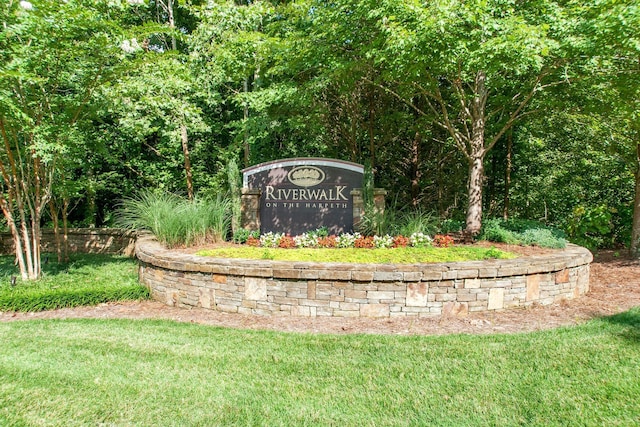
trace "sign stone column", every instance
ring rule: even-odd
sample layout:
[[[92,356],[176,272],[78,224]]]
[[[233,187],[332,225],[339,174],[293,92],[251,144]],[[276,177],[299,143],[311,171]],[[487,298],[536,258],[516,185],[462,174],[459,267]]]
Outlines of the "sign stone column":
[[[260,231],[260,203],[259,201],[261,193],[260,189],[251,189],[243,188],[241,198],[241,227],[253,231]]]

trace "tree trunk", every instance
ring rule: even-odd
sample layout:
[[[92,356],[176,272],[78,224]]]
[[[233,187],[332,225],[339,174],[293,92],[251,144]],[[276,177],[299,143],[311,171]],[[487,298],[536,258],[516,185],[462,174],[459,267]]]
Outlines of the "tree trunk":
[[[412,142],[411,149],[410,175],[411,183],[411,203],[414,209],[418,207],[419,202],[420,188],[420,180],[421,176],[420,171],[420,146],[421,136],[419,132],[416,132],[415,136]]]
[[[173,9],[173,0],[167,0],[166,7],[166,9],[168,16],[169,25],[172,30],[175,29],[175,21]],[[171,39],[171,47],[173,51],[177,50],[177,47],[175,35],[172,34]]]
[[[8,226],[9,226],[12,236],[14,244],[16,258],[21,274],[22,280],[27,280],[28,276],[22,244],[22,242],[19,231],[16,224],[15,219],[11,210],[11,202],[6,200],[5,198],[0,195],[0,204]]]
[[[68,227],[68,210],[70,202],[68,196],[65,196],[63,199],[62,215],[63,227],[63,240],[64,258],[64,262],[67,263],[70,261],[69,256]]]
[[[506,162],[505,177],[504,201],[503,206],[503,216],[504,220],[508,220],[509,216],[510,200],[511,172],[512,168],[512,162],[513,140],[513,133],[514,132],[510,131],[507,138]]]
[[[186,125],[182,124],[180,127],[181,133],[181,140],[182,148],[184,156],[184,164],[186,176],[187,193],[189,200],[194,200],[194,193],[192,171],[190,159],[190,155],[188,145],[188,133]]]
[[[480,232],[482,225],[482,197],[484,173],[483,157],[475,157],[470,160],[469,165],[468,201],[468,206],[466,220],[466,233],[471,236],[475,236]]]
[[[244,155],[244,167],[246,168],[250,166],[250,147],[248,139],[248,132],[247,125],[248,127],[249,109],[248,104],[245,98],[243,109],[243,117],[244,133],[243,137]],[[246,95],[249,91],[249,77],[245,77],[243,84],[243,90]]]
[[[373,88],[371,85],[369,88],[369,110],[368,125],[370,157],[372,171],[376,171],[375,138],[375,110],[374,93]]]
[[[468,154],[469,166],[468,199],[468,205],[466,221],[466,234],[470,236],[476,236],[480,232],[482,225],[482,213],[484,170],[484,159],[487,151],[484,146],[485,118],[485,108],[487,96],[486,81],[486,74],[480,71],[476,76],[474,88],[474,97],[471,103],[470,113],[471,129],[471,135]]]
[[[635,193],[633,213],[632,230],[630,249],[630,255],[635,258],[640,258],[640,143],[638,143],[636,147],[636,160],[635,183]]]

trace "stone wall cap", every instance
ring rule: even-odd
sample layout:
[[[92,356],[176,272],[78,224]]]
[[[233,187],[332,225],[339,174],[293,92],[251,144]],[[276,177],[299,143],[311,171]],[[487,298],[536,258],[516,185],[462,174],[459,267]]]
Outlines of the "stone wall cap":
[[[139,237],[136,244],[136,255],[149,264],[155,264],[154,260],[162,261],[162,265],[168,262],[183,262],[187,264],[186,268],[190,269],[190,264],[198,264],[259,268],[272,268],[277,269],[346,271],[350,270],[388,272],[413,272],[418,271],[435,273],[457,270],[479,270],[478,278],[495,277],[494,270],[507,272],[511,269],[523,268],[523,261],[529,266],[550,265],[561,267],[567,265],[576,266],[589,264],[593,259],[591,252],[585,248],[569,243],[566,248],[552,254],[536,255],[503,260],[497,259],[478,261],[446,262],[442,263],[387,264],[373,263],[344,263],[334,262],[322,263],[316,262],[263,260],[238,258],[215,258],[197,255],[183,254],[169,250],[157,241],[153,235],[145,234]]]

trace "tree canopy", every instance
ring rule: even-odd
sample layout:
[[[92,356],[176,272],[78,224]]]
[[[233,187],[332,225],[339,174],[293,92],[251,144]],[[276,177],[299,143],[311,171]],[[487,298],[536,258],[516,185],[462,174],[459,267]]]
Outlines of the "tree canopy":
[[[159,188],[190,196],[227,191],[228,163],[246,166],[289,156],[329,156],[371,165],[377,186],[390,190],[392,203],[463,221],[470,235],[479,233],[484,216],[502,216],[542,220],[597,245],[629,244],[637,254],[640,243],[640,40],[640,8],[631,1],[474,0],[470,1],[359,0],[243,1],[111,0],[9,1],[0,6],[0,171],[3,177],[0,201],[5,220],[24,256],[18,258],[26,277],[39,275],[38,229],[46,222],[97,226],[109,224],[117,202],[140,188]]]

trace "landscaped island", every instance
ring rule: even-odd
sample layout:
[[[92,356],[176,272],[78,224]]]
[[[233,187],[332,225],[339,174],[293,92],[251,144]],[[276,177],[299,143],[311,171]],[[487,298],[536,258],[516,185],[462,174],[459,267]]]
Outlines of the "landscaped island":
[[[204,308],[233,313],[268,315],[361,317],[432,316],[450,313],[462,314],[474,311],[498,310],[540,304],[546,304],[583,295],[589,289],[589,265],[593,257],[588,250],[574,245],[538,256],[477,261],[396,264],[298,261],[281,261],[269,259],[219,258],[195,255],[168,249],[149,235],[138,239],[136,253],[140,263],[140,280],[150,288],[153,298],[175,306]],[[255,248],[261,252],[276,253],[273,248]],[[371,255],[373,249],[361,250]]]

